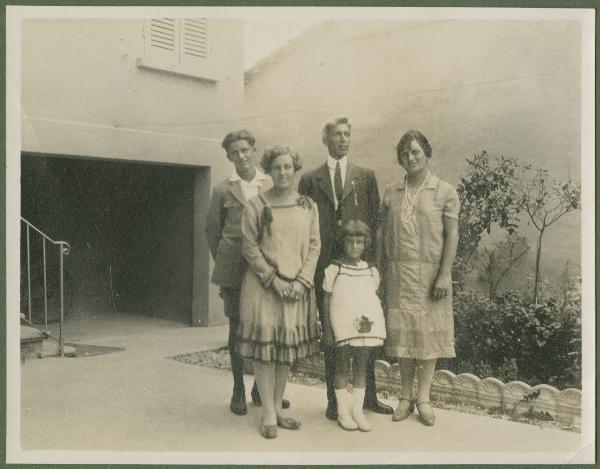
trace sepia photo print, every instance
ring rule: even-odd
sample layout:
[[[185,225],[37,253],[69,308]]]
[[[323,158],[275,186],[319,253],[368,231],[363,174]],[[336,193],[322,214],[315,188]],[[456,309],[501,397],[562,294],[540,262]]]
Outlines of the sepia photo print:
[[[594,70],[594,9],[247,7],[7,7],[6,251],[7,255],[7,463],[38,464],[327,464],[592,463],[595,457]]]

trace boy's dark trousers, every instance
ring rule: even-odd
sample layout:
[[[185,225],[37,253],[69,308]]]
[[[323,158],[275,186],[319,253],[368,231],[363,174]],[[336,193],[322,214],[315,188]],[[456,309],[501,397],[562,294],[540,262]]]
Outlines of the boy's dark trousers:
[[[235,414],[244,416],[247,412],[245,389],[243,373],[243,359],[236,350],[237,337],[236,333],[239,323],[239,313],[240,289],[222,287],[220,292],[223,300],[225,313],[229,321],[228,348],[229,352],[234,383],[232,396],[230,406],[230,410]],[[258,395],[258,390],[255,381],[254,383],[252,393]]]
[[[239,316],[234,316],[229,318],[229,325],[228,348],[230,356],[234,384],[233,389],[233,394],[245,400],[245,387],[243,377],[243,359],[235,350],[237,340],[236,337],[236,332],[239,322]]]

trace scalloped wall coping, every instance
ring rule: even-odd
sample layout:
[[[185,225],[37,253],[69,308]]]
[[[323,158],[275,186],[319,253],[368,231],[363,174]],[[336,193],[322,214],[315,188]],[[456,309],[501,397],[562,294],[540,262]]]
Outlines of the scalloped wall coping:
[[[431,397],[442,402],[462,403],[490,409],[498,409],[510,413],[519,413],[531,411],[549,414],[553,418],[561,422],[578,426],[581,425],[581,391],[572,387],[561,391],[552,386],[545,384],[532,386],[520,381],[505,383],[498,379],[493,377],[480,378],[470,373],[465,373],[457,375],[447,370],[435,370],[431,390]],[[399,364],[391,364],[383,360],[376,360],[375,365],[377,385],[378,390],[386,390],[393,393],[399,393],[401,389],[400,370]],[[324,365],[321,355],[302,360],[294,367],[298,371],[323,378],[324,374]]]

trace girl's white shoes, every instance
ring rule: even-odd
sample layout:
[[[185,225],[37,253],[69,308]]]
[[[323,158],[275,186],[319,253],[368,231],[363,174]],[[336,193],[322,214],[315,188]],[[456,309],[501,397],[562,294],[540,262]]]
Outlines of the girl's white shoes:
[[[349,412],[347,415],[343,416],[338,413],[337,422],[344,430],[351,431],[357,430],[359,427],[350,415]]]
[[[349,394],[345,389],[335,390],[337,402],[338,412],[337,422],[345,430],[352,431],[357,429],[364,432],[371,431],[372,428],[370,424],[367,420],[363,412],[363,405],[365,393],[365,388],[354,388],[352,398],[352,413],[350,413],[349,404]]]
[[[364,432],[368,432],[372,430],[372,428],[361,409],[361,411],[357,412],[359,413],[353,412],[352,417],[354,421],[358,427],[359,430]]]
[[[353,419],[350,413],[349,408],[349,394],[346,389],[336,389],[335,391],[337,402],[337,409],[338,413],[337,420],[338,424],[345,430],[351,431],[359,429],[356,423]]]

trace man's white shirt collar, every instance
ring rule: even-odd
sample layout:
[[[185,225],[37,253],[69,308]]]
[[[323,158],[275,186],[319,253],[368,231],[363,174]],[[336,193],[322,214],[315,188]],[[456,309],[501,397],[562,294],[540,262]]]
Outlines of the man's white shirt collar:
[[[267,176],[261,171],[257,168],[255,168],[256,170],[254,177],[251,181],[246,181],[244,180],[235,172],[230,176],[229,181],[234,182],[239,181],[243,181],[248,183],[249,184],[265,180]]]
[[[328,155],[327,160],[327,165],[329,169],[335,171],[336,165],[339,161],[341,170],[344,173],[346,169],[348,161],[348,159],[347,155],[338,160],[337,160],[330,156],[332,155]]]

